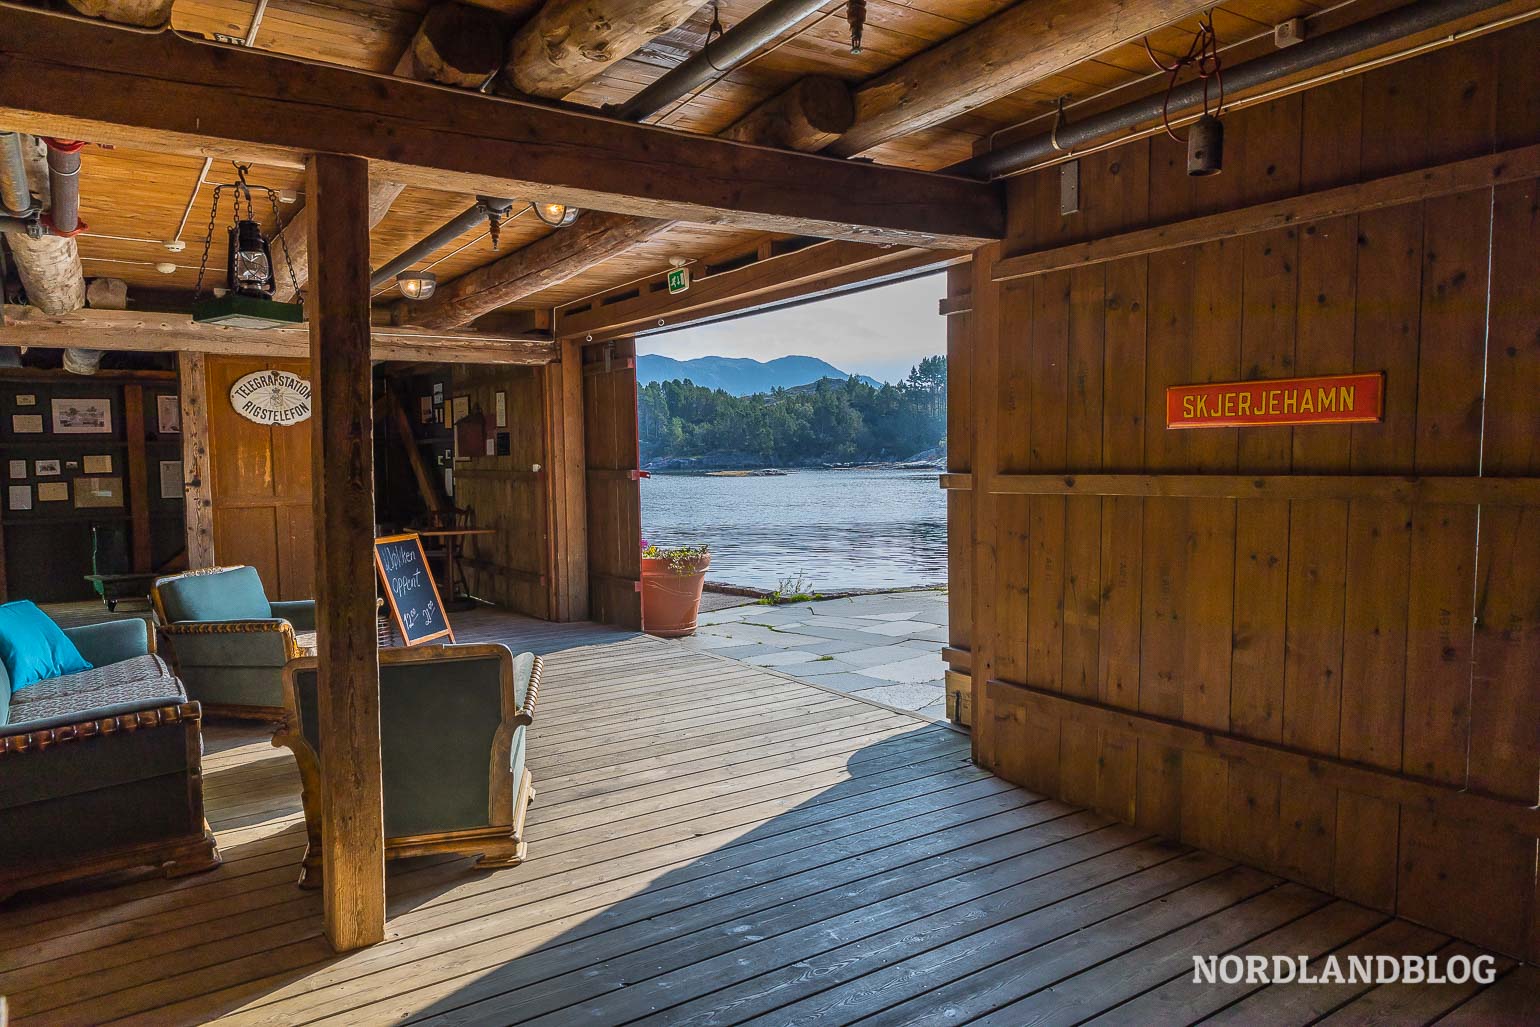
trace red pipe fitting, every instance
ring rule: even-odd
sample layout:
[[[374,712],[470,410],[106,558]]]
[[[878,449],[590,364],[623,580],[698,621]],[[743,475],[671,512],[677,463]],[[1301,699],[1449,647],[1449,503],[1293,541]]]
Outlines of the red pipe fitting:
[[[70,231],[63,231],[55,226],[49,212],[44,212],[38,216],[40,221],[48,230],[49,235],[66,238],[72,238],[88,231],[89,227],[84,221],[77,221],[77,227]]]

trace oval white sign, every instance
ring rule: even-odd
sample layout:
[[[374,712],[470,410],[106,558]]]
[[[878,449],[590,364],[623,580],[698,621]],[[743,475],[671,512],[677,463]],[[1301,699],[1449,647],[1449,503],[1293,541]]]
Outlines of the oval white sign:
[[[229,395],[233,406],[240,415],[257,423],[272,425],[290,425],[306,421],[312,414],[310,381],[290,372],[278,370],[268,370],[245,375],[234,382]]]

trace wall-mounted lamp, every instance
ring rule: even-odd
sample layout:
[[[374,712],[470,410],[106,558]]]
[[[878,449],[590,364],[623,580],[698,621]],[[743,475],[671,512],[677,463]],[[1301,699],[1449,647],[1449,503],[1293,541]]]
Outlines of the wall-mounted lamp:
[[[437,284],[436,275],[428,271],[403,271],[396,276],[396,282],[400,291],[407,299],[415,301],[426,300],[434,294]]]
[[[556,228],[565,227],[573,223],[580,213],[580,209],[562,203],[542,202],[534,202],[532,206],[538,218],[547,225]]]

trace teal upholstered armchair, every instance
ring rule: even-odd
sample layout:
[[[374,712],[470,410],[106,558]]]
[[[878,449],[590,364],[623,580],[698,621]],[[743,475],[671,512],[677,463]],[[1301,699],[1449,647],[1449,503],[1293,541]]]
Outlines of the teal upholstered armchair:
[[[138,867],[155,867],[172,877],[218,866],[218,850],[204,818],[201,769],[200,709],[157,655],[147,625],[140,619],[63,629],[92,668],[14,688],[4,666],[0,664],[0,900],[16,891]]]
[[[257,570],[248,566],[197,570],[156,580],[151,596],[167,656],[184,683],[190,697],[199,701],[208,714],[281,721],[284,716],[282,674],[286,662],[314,651],[315,601],[269,602]]]
[[[500,644],[465,644],[380,650],[383,805],[387,857],[447,852],[479,854],[478,868],[515,866],[525,858],[524,819],[535,790],[526,763],[526,736],[538,697],[542,668],[540,659],[527,652],[516,657]],[[300,770],[309,844],[300,881],[302,887],[317,887],[320,881],[320,765],[326,750],[317,728],[318,661],[308,656],[291,662],[283,675],[288,722],[273,744],[291,747]]]

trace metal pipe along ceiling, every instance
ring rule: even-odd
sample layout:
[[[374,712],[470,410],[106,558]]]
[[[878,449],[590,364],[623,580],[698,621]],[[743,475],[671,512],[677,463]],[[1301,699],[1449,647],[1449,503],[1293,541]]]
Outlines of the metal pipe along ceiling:
[[[23,136],[14,132],[0,132],[0,207],[6,208],[4,213],[14,216],[25,215],[33,208],[23,150]]]
[[[1499,6],[1505,0],[1422,0],[1224,70],[1224,85],[1227,93],[1238,93],[1435,28],[1446,23]],[[1165,94],[1157,93],[1088,117],[1061,125],[1056,131],[1007,145],[949,167],[946,172],[990,179],[1003,177],[1087,143],[1157,120],[1162,116]],[[1169,108],[1173,113],[1198,107],[1202,102],[1204,83],[1194,79],[1170,91]]]
[[[398,274],[435,252],[492,215],[500,217],[507,214],[515,202],[510,199],[478,196],[479,201],[371,273],[370,291],[379,290],[392,282]]]
[[[623,120],[640,121],[746,60],[756,51],[822,8],[824,0],[771,0],[733,28],[709,42],[696,53],[628,100],[605,108],[605,113]]]

